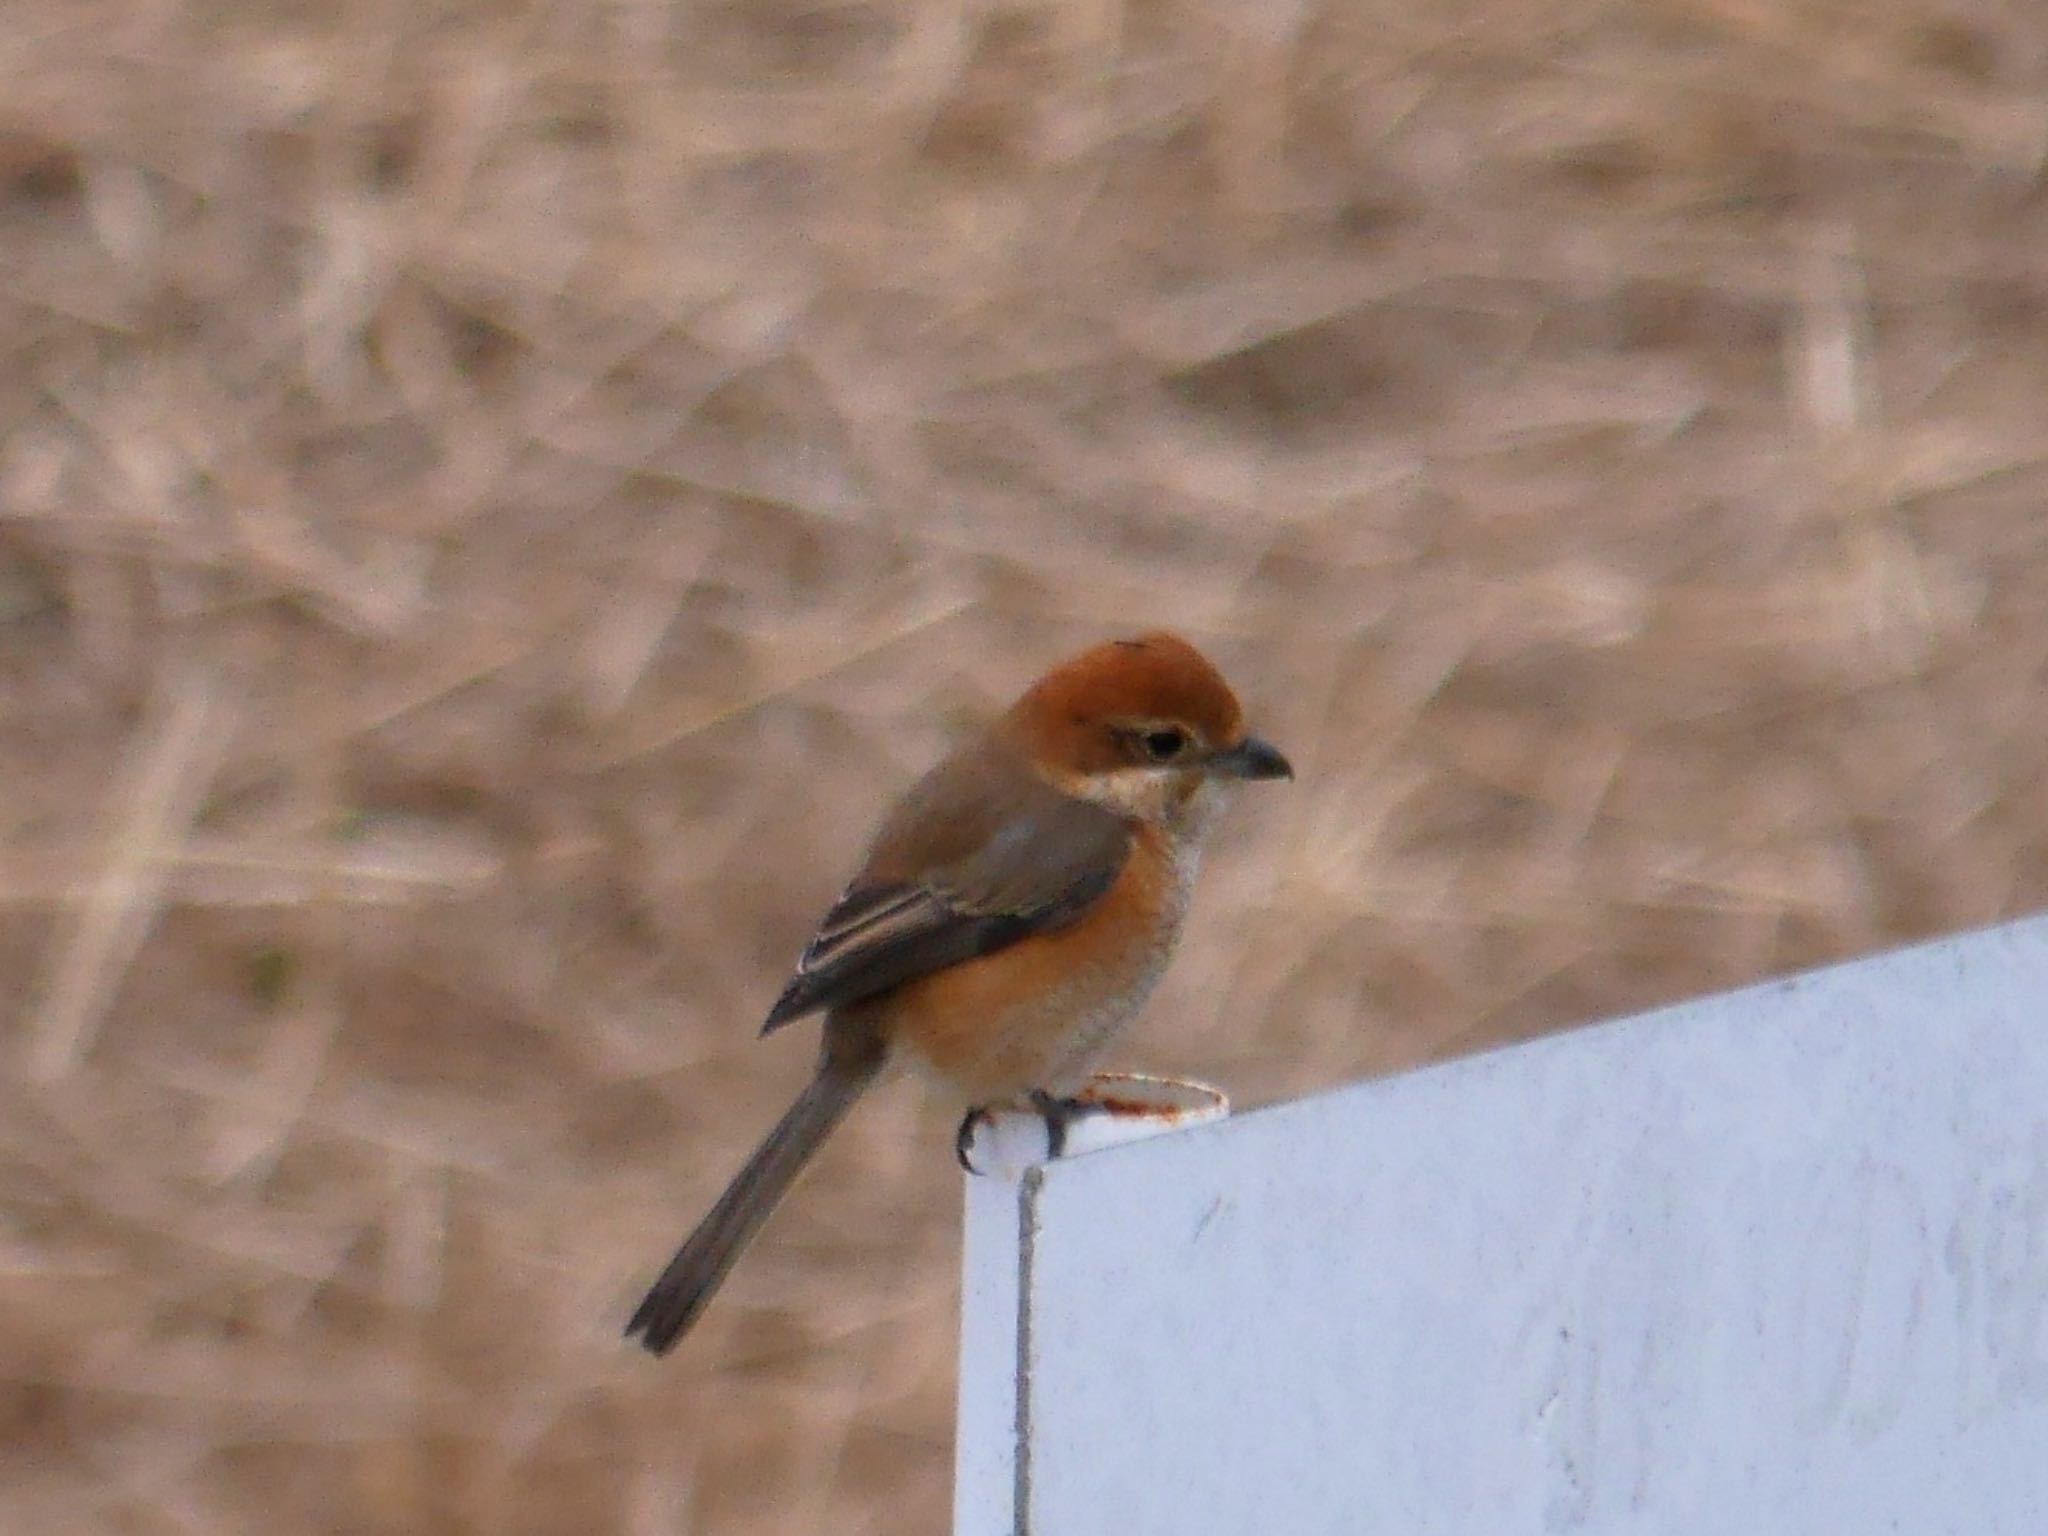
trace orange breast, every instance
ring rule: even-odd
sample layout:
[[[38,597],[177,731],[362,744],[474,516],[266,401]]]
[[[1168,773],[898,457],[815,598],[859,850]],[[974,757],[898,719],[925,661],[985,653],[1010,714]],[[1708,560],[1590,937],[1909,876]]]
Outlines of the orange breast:
[[[1137,832],[1129,859],[1114,886],[1083,917],[1066,927],[917,980],[872,1004],[888,1038],[973,1104],[997,1103],[1039,1089],[1066,1095],[1078,1089],[1108,1046],[1144,1003],[1171,955],[1192,885],[1195,850],[1176,846],[1165,833],[1148,826]]]

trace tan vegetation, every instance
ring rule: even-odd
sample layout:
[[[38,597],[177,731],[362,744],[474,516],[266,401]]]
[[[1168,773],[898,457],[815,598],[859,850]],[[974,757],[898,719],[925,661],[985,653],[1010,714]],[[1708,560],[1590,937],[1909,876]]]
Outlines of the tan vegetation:
[[[866,1106],[682,1352],[657,1365],[617,1340],[632,1297],[804,1072],[806,1043],[752,1030],[880,804],[969,718],[1076,643],[1137,624],[1181,627],[1224,660],[1302,779],[1245,807],[1215,860],[1190,946],[1128,1058],[1214,1077],[1250,1103],[2029,909],[2042,902],[2048,637],[2048,20],[2037,0],[1334,0],[922,3],[911,0],[11,0],[0,15],[0,1212],[0,1526],[16,1532],[940,1532],[946,1525],[957,1205],[948,1109],[901,1085]]]

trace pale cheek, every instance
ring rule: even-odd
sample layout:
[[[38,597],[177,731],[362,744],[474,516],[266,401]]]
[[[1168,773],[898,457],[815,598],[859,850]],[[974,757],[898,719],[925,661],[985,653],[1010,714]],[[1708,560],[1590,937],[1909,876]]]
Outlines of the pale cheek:
[[[1207,831],[1229,800],[1232,786],[1205,776],[1132,768],[1095,776],[1078,788],[1085,798],[1127,817],[1170,828],[1182,836],[1197,836]]]
[[[1173,788],[1166,775],[1146,769],[1122,769],[1093,777],[1084,792],[1089,799],[1120,814],[1149,822],[1158,823],[1169,819]]]

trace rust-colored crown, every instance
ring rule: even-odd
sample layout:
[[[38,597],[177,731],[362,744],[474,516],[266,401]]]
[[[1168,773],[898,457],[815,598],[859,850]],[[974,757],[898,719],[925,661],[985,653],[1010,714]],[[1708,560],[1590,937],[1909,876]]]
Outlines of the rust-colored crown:
[[[1165,722],[1185,726],[1210,746],[1231,746],[1243,736],[1242,709],[1234,692],[1216,668],[1186,640],[1165,631],[1101,643],[1054,667],[1027,690],[1007,713],[1004,727],[1031,750],[1061,766],[1083,772],[1108,770],[1124,762],[1109,726],[1128,721]]]

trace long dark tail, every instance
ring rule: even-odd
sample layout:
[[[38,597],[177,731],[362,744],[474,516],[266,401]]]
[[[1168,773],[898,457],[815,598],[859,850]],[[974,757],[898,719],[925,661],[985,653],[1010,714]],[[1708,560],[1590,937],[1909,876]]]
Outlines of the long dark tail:
[[[642,1300],[624,1330],[653,1354],[665,1354],[698,1317],[746,1246],[807,1163],[882,1068],[880,1050],[846,1050],[830,1039],[815,1076],[749,1159]]]

